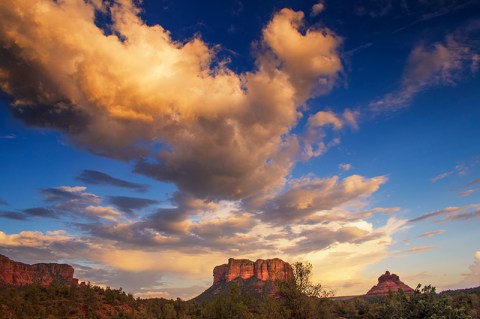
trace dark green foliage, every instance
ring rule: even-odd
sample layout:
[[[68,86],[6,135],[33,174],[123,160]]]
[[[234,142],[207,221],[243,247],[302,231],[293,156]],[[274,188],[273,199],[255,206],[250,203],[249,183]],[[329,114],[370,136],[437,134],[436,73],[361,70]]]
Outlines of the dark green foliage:
[[[445,294],[447,293],[437,294],[434,287],[429,285],[423,287],[419,285],[413,294],[407,295],[400,291],[396,293],[392,293],[388,296],[384,298],[374,298],[360,297],[346,301],[336,301],[334,307],[335,318],[361,318],[384,319],[468,319],[466,318],[480,319],[479,312],[478,295],[464,292]]]
[[[0,289],[0,318],[31,319],[82,318],[102,318],[104,314],[108,314],[108,318],[130,318],[129,314],[136,312],[136,302],[134,298],[125,294],[122,290],[103,289],[99,287],[89,285],[83,286],[65,286],[54,283],[48,287],[43,287],[36,285],[30,285],[18,288],[12,287],[7,287]]]
[[[404,318],[419,319],[426,318],[465,319],[470,318],[463,307],[452,307],[452,306],[447,297],[440,296],[436,293],[435,288],[429,285],[422,288],[419,284],[412,295],[405,295],[402,290],[395,294],[390,294],[385,300],[380,309],[380,317],[383,318],[399,319]]]
[[[293,264],[293,271],[294,277],[291,281],[278,283],[279,289],[280,299],[279,299],[286,314],[286,318],[297,318],[301,319],[318,318],[330,318],[331,310],[331,301],[326,297],[333,296],[333,292],[326,291],[320,284],[315,285],[311,282],[312,266],[309,262],[297,262]]]
[[[417,287],[414,294],[406,295],[401,291],[383,298],[373,298],[359,297],[348,300],[334,300],[328,297],[332,294],[318,285],[313,285],[310,280],[311,268],[308,263],[294,264],[295,280],[288,283],[279,283],[279,298],[263,298],[255,297],[248,293],[241,293],[236,285],[232,285],[230,291],[225,295],[221,295],[210,301],[199,302],[176,300],[168,300],[161,298],[139,300],[119,289],[102,288],[88,284],[84,286],[62,286],[53,284],[49,287],[42,287],[35,285],[18,288],[8,287],[0,289],[0,319],[101,319],[247,319],[252,318],[269,319],[310,318],[333,319],[347,318],[358,319],[417,319],[421,318],[440,319],[480,319],[480,288],[457,291],[448,291],[438,294],[432,286]]]

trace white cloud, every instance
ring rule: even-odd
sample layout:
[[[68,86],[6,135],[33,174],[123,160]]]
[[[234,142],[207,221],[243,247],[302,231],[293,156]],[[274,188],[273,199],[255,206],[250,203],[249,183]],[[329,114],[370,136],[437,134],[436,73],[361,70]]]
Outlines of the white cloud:
[[[346,163],[341,163],[343,164],[339,164],[339,168],[344,171],[348,171],[352,169],[353,165],[352,167],[352,164]]]
[[[318,15],[326,9],[326,6],[324,2],[322,1],[320,1],[312,6],[311,12],[311,16],[316,16]]]
[[[469,270],[467,273],[461,274],[465,277],[464,278],[461,283],[457,284],[464,287],[476,287],[480,285],[480,251],[476,251],[474,255],[474,260],[473,264],[470,265]]]

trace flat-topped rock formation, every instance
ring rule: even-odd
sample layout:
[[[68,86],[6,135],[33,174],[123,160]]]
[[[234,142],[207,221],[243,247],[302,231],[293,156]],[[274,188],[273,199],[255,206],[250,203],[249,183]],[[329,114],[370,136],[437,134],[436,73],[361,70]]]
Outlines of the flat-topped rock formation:
[[[293,278],[293,273],[291,265],[277,258],[264,260],[260,259],[254,262],[247,259],[236,259],[230,258],[227,264],[216,266],[213,271],[214,280],[213,283],[214,285],[220,282],[230,282],[237,278],[246,279],[254,277],[262,281],[272,281],[279,280],[286,281]]]
[[[390,272],[386,270],[385,274],[381,275],[378,279],[378,284],[372,287],[366,294],[366,296],[387,296],[390,292],[394,293],[401,289],[405,294],[413,293],[414,291],[412,288],[405,284],[401,281],[398,275],[394,274],[390,274]]]
[[[193,300],[199,301],[211,299],[218,295],[224,294],[228,294],[232,286],[235,284],[240,292],[249,293],[259,296],[263,296],[267,295],[274,296],[276,293],[275,281],[287,281],[293,279],[293,270],[290,264],[277,258],[271,259],[259,259],[254,262],[247,259],[238,259],[230,258],[227,264],[216,266],[213,271],[213,285],[200,295]]]
[[[0,286],[22,286],[32,284],[38,284],[42,286],[48,286],[54,281],[60,284],[69,285],[77,285],[79,279],[73,278],[74,270],[72,266],[66,264],[48,263],[41,263],[30,265],[14,261],[5,256],[0,255]]]

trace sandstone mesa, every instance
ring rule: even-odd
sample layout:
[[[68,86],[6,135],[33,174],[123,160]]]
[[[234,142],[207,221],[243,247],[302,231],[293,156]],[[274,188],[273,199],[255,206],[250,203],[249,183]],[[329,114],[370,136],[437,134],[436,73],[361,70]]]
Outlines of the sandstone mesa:
[[[22,286],[32,284],[37,284],[43,286],[49,286],[53,281],[63,285],[78,285],[78,279],[73,277],[74,269],[72,266],[66,264],[48,263],[41,263],[30,265],[14,261],[5,256],[0,255],[0,286]]]
[[[216,266],[213,271],[213,285],[193,300],[200,301],[211,299],[218,295],[228,294],[233,285],[236,285],[240,292],[245,292],[257,296],[267,296],[276,297],[277,293],[276,281],[288,281],[294,278],[292,265],[277,258],[271,259],[259,259],[254,262],[247,259],[238,259],[230,258],[227,264]]]

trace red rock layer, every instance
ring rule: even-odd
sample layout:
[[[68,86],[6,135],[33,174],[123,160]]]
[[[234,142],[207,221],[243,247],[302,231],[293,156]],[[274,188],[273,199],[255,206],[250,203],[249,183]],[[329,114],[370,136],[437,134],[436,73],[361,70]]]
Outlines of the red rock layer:
[[[254,262],[247,259],[236,259],[230,258],[227,264],[216,266],[213,271],[214,280],[213,284],[232,281],[238,278],[246,279],[254,277],[262,281],[272,281],[279,280],[286,281],[293,278],[293,271],[291,265],[277,258],[264,260],[260,259]]]
[[[389,294],[389,292],[396,292],[401,289],[406,293],[413,293],[414,291],[413,289],[405,284],[400,280],[398,275],[394,274],[390,274],[390,272],[386,270],[385,274],[381,275],[378,279],[378,285],[374,286],[367,292],[366,296],[385,296]]]
[[[44,286],[48,286],[54,281],[55,281],[61,284],[70,285],[78,285],[78,279],[73,278],[74,270],[71,266],[66,264],[46,263],[42,263],[30,265],[14,261],[0,254],[0,285],[4,285],[21,286],[35,283]]]

